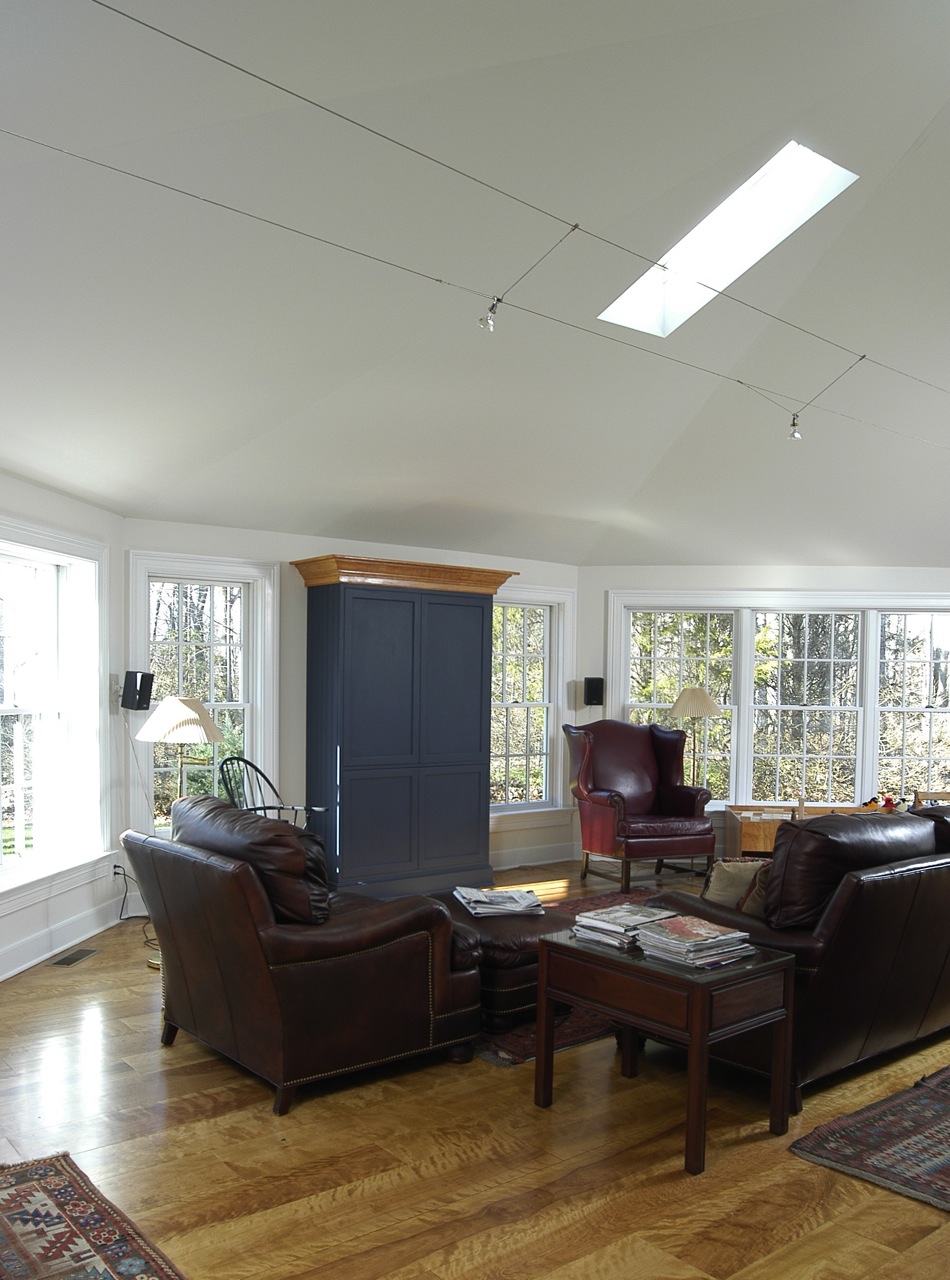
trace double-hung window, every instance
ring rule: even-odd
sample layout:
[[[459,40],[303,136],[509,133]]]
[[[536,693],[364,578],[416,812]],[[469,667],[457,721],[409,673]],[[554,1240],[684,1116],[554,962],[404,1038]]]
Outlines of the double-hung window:
[[[181,790],[188,795],[218,793],[218,762],[229,755],[245,755],[272,777],[278,778],[277,739],[277,565],[189,556],[158,556],[133,551],[130,563],[132,594],[130,657],[134,666],[153,672],[152,708],[165,696],[200,698],[224,736],[222,743],[186,745],[138,743],[134,736],[144,722],[145,713],[130,712],[129,733],[144,784],[141,794],[133,794],[132,826],[161,829],[168,825],[171,804]]]
[[[857,772],[860,615],[855,612],[809,612],[755,611],[751,799],[758,801],[804,797],[815,803],[853,803]]]
[[[497,805],[519,805],[550,802],[551,712],[551,607],[547,605],[496,604],[493,609],[493,652],[490,780],[491,802]]]
[[[688,745],[685,763],[685,779],[709,788],[715,796],[729,795],[731,773],[733,658],[734,618],[732,612],[627,610],[628,671],[627,718],[638,724],[652,722],[671,728],[683,727],[670,711],[683,687],[703,687],[722,708],[722,714],[714,718],[696,719],[687,723]]]
[[[879,670],[879,788],[884,793],[911,798],[915,790],[945,790],[950,788],[950,689],[947,682],[950,669],[950,613],[911,613],[883,612],[880,621]]]
[[[674,723],[669,712],[680,689],[694,684],[706,688],[722,710],[717,717],[682,724],[698,754],[697,781],[707,784],[715,800],[754,803],[803,799],[818,804],[858,804],[877,792],[911,799],[914,790],[950,790],[950,610],[895,611],[883,600],[844,608],[822,593],[796,595],[793,607],[758,607],[752,592],[736,608],[692,609],[642,607],[618,591],[611,602],[611,652],[614,689],[624,689],[621,714],[636,722]]]
[[[157,825],[168,824],[171,802],[177,797],[180,783],[184,794],[216,794],[217,765],[225,756],[245,754],[245,729],[248,713],[244,634],[246,586],[239,582],[172,581],[152,578],[149,584],[149,667],[154,676],[153,700],[172,695],[202,700],[225,737],[222,743],[189,745],[188,749],[161,741],[154,745],[153,769],[154,813]]]
[[[99,857],[106,846],[106,818],[101,805],[103,770],[102,750],[105,708],[101,697],[100,610],[99,586],[104,553],[101,549],[85,556],[47,547],[0,543],[0,812],[4,869],[32,879],[63,865],[64,853],[71,862]],[[69,839],[64,845],[62,836],[64,815],[68,815]]]
[[[515,585],[502,587],[495,598],[492,621],[492,693],[490,747],[490,796],[494,821],[512,813],[514,822],[535,821],[528,815],[541,809],[557,809],[562,802],[564,747],[560,725],[567,715],[564,694],[564,673],[573,669],[574,590]]]

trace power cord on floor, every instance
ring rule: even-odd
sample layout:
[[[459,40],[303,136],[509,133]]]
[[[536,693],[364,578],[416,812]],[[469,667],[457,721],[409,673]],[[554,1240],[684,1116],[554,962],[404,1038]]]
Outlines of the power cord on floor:
[[[138,919],[143,920],[143,945],[157,952],[159,948],[157,939],[149,934],[150,917],[146,915],[124,915],[130,890],[130,886],[138,890],[138,886],[136,881],[121,864],[113,864],[113,875],[123,879],[123,895],[119,909],[119,921]]]

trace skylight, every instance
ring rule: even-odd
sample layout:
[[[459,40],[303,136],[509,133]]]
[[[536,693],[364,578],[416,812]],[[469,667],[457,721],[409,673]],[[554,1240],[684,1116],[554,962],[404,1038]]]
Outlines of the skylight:
[[[792,140],[601,313],[597,318],[661,337],[667,336],[854,182],[857,176]]]

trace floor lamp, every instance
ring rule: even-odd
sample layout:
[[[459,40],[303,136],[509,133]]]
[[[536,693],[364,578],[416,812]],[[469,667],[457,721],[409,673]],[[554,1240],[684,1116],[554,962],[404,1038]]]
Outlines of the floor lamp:
[[[703,687],[684,687],[673,705],[670,713],[673,717],[691,720],[692,756],[692,767],[691,782],[693,786],[697,786],[696,720],[719,715],[722,710]]]
[[[159,702],[136,735],[137,740],[148,742],[166,742],[178,745],[178,794],[182,797],[185,793],[185,766],[188,761],[184,751],[187,744],[204,744],[224,741],[224,737],[201,700],[169,696]],[[161,955],[148,961],[149,967],[161,969]]]
[[[206,744],[224,741],[224,735],[214,722],[206,707],[199,699],[175,697],[165,697],[155,708],[136,735],[137,740],[152,742],[165,742],[178,745],[179,769],[178,796],[185,795],[185,766],[188,761],[185,755],[185,744]]]

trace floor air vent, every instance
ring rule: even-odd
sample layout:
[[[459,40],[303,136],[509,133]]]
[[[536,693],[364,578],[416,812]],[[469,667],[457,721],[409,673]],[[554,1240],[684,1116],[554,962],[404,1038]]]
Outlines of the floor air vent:
[[[81,948],[64,955],[50,962],[50,966],[57,966],[68,967],[80,962],[90,956],[96,954],[95,949]]]

